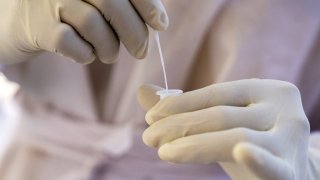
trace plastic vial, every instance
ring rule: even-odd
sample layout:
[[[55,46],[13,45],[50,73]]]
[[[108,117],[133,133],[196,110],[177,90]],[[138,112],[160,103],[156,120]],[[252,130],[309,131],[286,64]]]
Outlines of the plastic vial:
[[[160,96],[160,99],[163,99],[169,96],[178,96],[182,94],[183,92],[182,90],[178,89],[162,89],[164,90],[160,90],[155,93]]]

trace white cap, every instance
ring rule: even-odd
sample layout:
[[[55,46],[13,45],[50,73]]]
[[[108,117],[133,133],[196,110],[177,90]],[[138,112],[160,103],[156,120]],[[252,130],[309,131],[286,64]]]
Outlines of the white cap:
[[[160,90],[155,93],[160,96],[160,99],[164,99],[165,97],[172,96],[178,96],[183,93],[183,91],[179,89],[170,89],[166,90],[168,89],[162,89],[164,90]]]

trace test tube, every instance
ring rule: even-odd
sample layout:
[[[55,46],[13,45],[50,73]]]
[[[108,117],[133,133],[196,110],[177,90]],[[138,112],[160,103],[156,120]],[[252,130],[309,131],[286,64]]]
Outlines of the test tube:
[[[178,89],[162,89],[164,90],[160,90],[155,93],[160,96],[160,99],[163,99],[170,96],[178,96],[182,94],[183,92],[182,90]]]

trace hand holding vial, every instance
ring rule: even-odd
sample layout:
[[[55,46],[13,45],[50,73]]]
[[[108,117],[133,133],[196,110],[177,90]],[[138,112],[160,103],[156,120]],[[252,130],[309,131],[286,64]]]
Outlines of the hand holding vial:
[[[159,156],[162,160],[175,163],[197,163],[206,164],[218,162],[232,179],[273,179],[278,180],[303,179],[307,177],[308,155],[309,123],[302,106],[299,90],[293,85],[287,82],[275,80],[248,79],[237,81],[216,84],[196,90],[184,93],[180,95],[159,100],[154,93],[160,89],[155,86],[141,86],[139,93],[139,98],[141,106],[148,110],[146,120],[150,127],[143,133],[143,140],[148,146],[157,148]]]

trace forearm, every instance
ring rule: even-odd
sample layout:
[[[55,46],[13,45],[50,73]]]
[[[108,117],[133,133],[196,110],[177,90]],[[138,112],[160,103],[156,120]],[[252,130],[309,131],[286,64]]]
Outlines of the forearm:
[[[320,132],[316,132],[311,134],[310,139],[308,155],[309,155],[308,164],[308,179],[312,180],[315,179],[319,179],[320,177]]]

